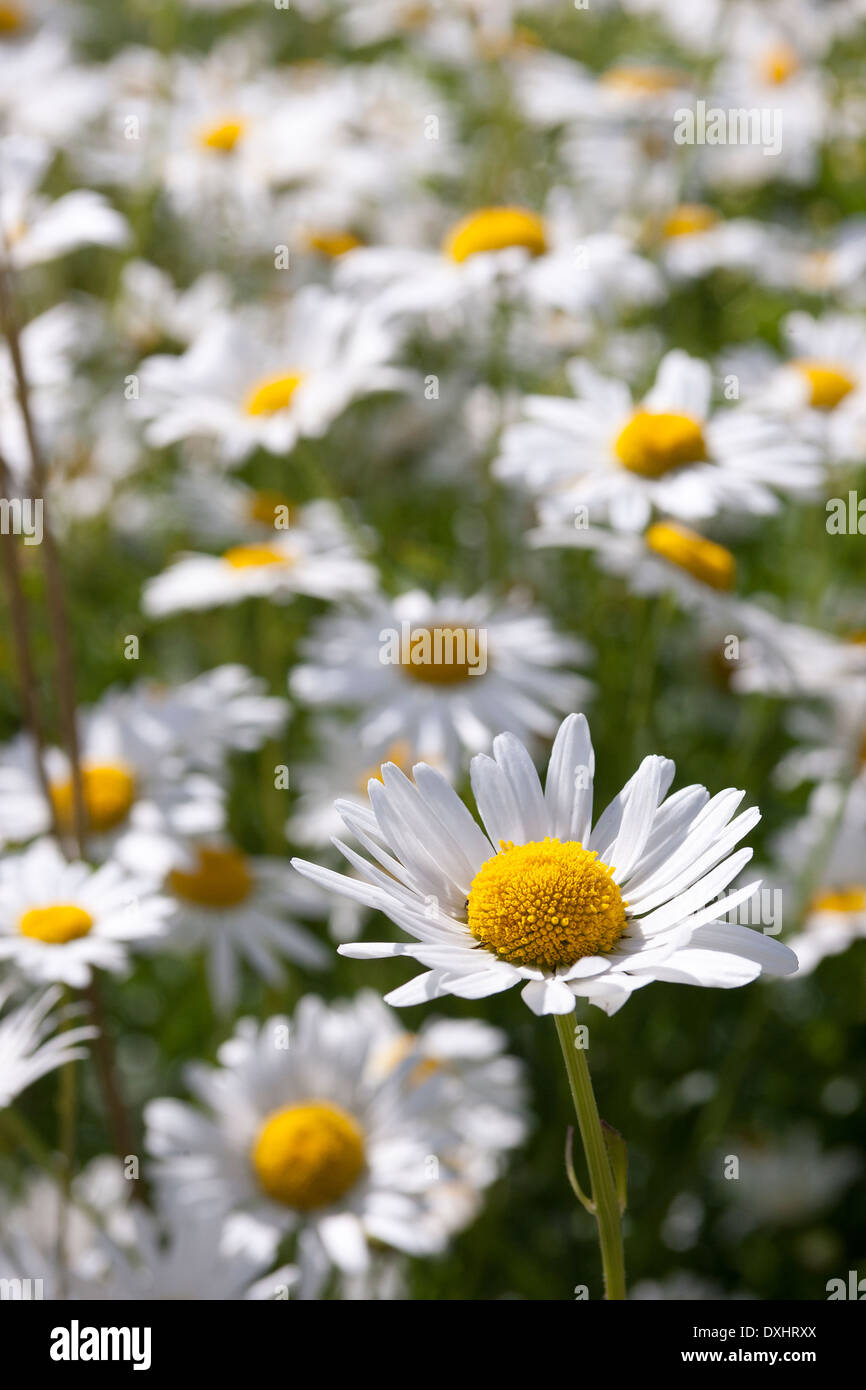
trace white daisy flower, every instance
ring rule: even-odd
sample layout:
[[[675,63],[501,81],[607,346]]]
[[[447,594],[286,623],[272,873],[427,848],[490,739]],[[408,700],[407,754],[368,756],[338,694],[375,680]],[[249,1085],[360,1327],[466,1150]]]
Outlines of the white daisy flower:
[[[187,289],[179,290],[165,270],[144,260],[130,260],[123,268],[117,299],[113,310],[120,332],[140,352],[152,350],[166,340],[188,347],[209,320],[215,320],[229,309],[230,289],[227,279],[216,273],[201,274]]]
[[[679,203],[658,217],[655,230],[659,259],[669,275],[676,280],[703,276],[718,268],[736,270],[764,280],[764,267],[773,263],[778,241],[771,228],[760,222],[745,218],[723,219],[713,207],[701,203]]]
[[[53,987],[0,1015],[0,1109],[10,1105],[17,1096],[39,1078],[71,1061],[85,1057],[88,1051],[82,1044],[96,1036],[96,1029],[89,1026],[61,1027],[55,1007],[61,996],[61,989]],[[6,982],[0,986],[0,1011],[4,1008],[12,992],[12,983]]]
[[[654,509],[680,521],[696,522],[726,510],[766,515],[779,509],[775,491],[800,493],[812,489],[822,477],[808,444],[795,439],[780,420],[740,408],[711,411],[712,374],[708,364],[675,349],[662,359],[654,387],[636,406],[626,385],[598,374],[589,364],[577,358],[566,367],[576,399],[536,395],[525,400],[525,420],[506,430],[495,471],[501,479],[559,499],[562,516],[573,518],[578,506],[594,521],[606,517],[616,529],[641,530],[649,523]]]
[[[364,749],[378,751],[391,744],[404,743],[428,761],[457,769],[463,751],[475,752],[489,747],[494,730],[507,723],[524,737],[552,737],[560,714],[589,693],[591,684],[568,668],[587,662],[591,654],[585,642],[556,633],[545,616],[515,600],[498,607],[485,593],[465,599],[452,594],[435,598],[417,589],[390,600],[371,601],[361,614],[339,613],[322,618],[301,646],[305,663],[295,667],[289,677],[290,693],[305,704],[358,710],[357,733]]]
[[[225,606],[251,598],[265,597],[277,602],[288,602],[300,593],[327,600],[347,599],[373,591],[376,571],[360,557],[337,508],[327,501],[312,502],[292,514],[287,505],[269,500],[262,503],[273,510],[276,520],[267,537],[255,533],[249,542],[229,547],[222,555],[184,554],[163,572],[147,582],[142,593],[142,611],[153,617]]]
[[[310,931],[291,920],[293,913],[321,915],[323,908],[321,895],[295,892],[296,876],[285,861],[261,856],[249,856],[226,841],[197,844],[188,862],[173,868],[164,887],[175,905],[171,940],[187,948],[205,951],[208,982],[215,1008],[226,1015],[236,1006],[240,991],[242,962],[273,987],[284,981],[283,958],[311,970],[322,970],[329,964],[330,953]]]
[[[102,195],[87,189],[74,190],[54,200],[38,194],[38,188],[52,158],[53,151],[43,142],[27,137],[13,135],[0,140],[0,255],[16,268],[23,268],[53,260],[83,246],[123,247],[130,235],[126,218],[109,205]]]
[[[164,898],[154,895],[149,883],[129,877],[117,863],[107,863],[95,871],[82,862],[67,863],[54,842],[42,839],[20,855],[6,857],[0,864],[0,958],[8,960],[21,975],[35,982],[63,982],[75,988],[86,987],[95,968],[121,974],[129,968],[129,947],[164,934],[172,905]]]
[[[181,855],[184,839],[219,832],[225,819],[225,793],[217,781],[201,772],[191,770],[170,744],[164,727],[158,724],[158,702],[134,688],[129,691],[109,691],[97,705],[79,714],[78,733],[88,852],[97,861],[113,856],[133,871],[160,879]],[[34,747],[29,735],[22,735],[0,752],[0,841],[21,843],[51,830],[51,809],[46,805],[37,771]],[[62,832],[72,834],[74,819],[74,792],[71,767],[66,753],[49,747],[44,758],[54,815]]]
[[[149,1151],[157,1157],[157,1180],[178,1199],[214,1212],[243,1211],[275,1230],[302,1234],[296,1258],[302,1269],[313,1247],[327,1265],[347,1274],[363,1272],[370,1264],[369,1240],[421,1256],[443,1249],[447,1235],[433,1213],[429,1195],[441,1169],[437,1156],[451,1133],[443,1123],[435,1078],[413,1087],[406,1085],[407,1065],[396,1068],[380,1081],[368,1079],[369,1056],[380,1040],[357,1003],[330,1005],[308,995],[298,1006],[293,1021],[277,1017],[263,1024],[241,1019],[234,1036],[219,1049],[219,1070],[198,1066],[190,1072],[190,1085],[206,1113],[170,1099],[154,1101],[146,1109]]]
[[[657,980],[728,988],[747,983],[763,972],[787,974],[797,967],[794,954],[764,934],[723,920],[725,913],[754,894],[756,883],[719,897],[752,857],[749,849],[732,850],[760,819],[755,807],[730,820],[744,793],[728,790],[711,799],[702,786],[689,786],[666,799],[675,769],[670,759],[649,756],[591,829],[594,756],[586,718],[573,714],[564,721],[554,743],[544,792],[527,751],[515,736],[503,733],[494,742],[494,758],[479,754],[471,764],[472,786],[486,834],[442,775],[421,763],[414,770],[414,783],[393,767],[382,768],[383,783],[370,781],[370,810],[341,806],[345,824],[381,866],[338,844],[365,883],[303,861],[292,861],[311,880],[384,912],[419,943],[363,943],[340,946],[340,953],[359,958],[408,955],[430,969],[385,998],[394,1005],[416,1004],[448,993],[476,999],[522,984],[522,998],[536,1014],[572,1012],[579,996],[615,1013],[634,990]]]
[[[178,685],[167,687],[155,682],[141,682],[134,688],[139,710],[147,710],[154,739],[182,761],[183,766],[217,774],[222,772],[229,753],[256,751],[268,741],[280,737],[289,714],[288,701],[267,694],[267,683],[241,664],[230,663],[222,665]]]
[[[802,420],[809,436],[824,447],[832,460],[861,461],[866,443],[866,329],[859,315],[827,314],[818,319],[799,311],[786,316],[782,329],[790,360],[769,378],[766,388],[768,403]],[[760,382],[754,382],[752,391],[760,390]]]
[[[783,757],[775,771],[775,779],[781,787],[789,789],[807,781],[848,780],[866,767],[866,672],[847,676],[834,692],[827,691],[824,704],[817,708],[796,705],[791,709],[787,722],[788,732],[798,741],[796,747]],[[863,647],[863,639],[859,637],[855,645]]]
[[[807,625],[782,619],[768,608],[756,602],[749,605],[748,624],[741,646],[739,662],[731,682],[738,693],[759,693],[787,698],[818,697],[833,699],[848,682],[862,678],[866,672],[866,644],[860,641],[845,641],[829,633]]]
[[[413,372],[389,364],[399,342],[373,307],[361,311],[355,302],[317,286],[306,286],[283,311],[242,310],[213,321],[182,356],[154,356],[141,363],[139,412],[148,423],[145,437],[157,449],[184,439],[215,440],[225,460],[237,464],[258,447],[280,456],[289,453],[301,437],[321,437],[353,400],[373,393],[402,390],[415,380]]]

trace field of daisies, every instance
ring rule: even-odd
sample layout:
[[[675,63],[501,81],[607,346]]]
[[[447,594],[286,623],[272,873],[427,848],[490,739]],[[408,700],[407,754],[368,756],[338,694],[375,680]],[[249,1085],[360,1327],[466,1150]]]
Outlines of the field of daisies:
[[[859,0],[0,0],[0,1285],[4,1298],[76,1300],[827,1300],[866,1270],[866,586],[866,4]]]

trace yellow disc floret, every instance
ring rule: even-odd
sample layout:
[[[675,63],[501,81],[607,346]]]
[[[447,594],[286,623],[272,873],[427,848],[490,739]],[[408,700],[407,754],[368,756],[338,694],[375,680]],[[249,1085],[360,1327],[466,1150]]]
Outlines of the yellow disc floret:
[[[446,238],[443,249],[447,256],[460,264],[477,253],[498,251],[513,247],[522,247],[535,256],[543,254],[547,248],[544,222],[538,215],[527,209],[516,206],[485,207],[467,216],[454,227]]]
[[[303,374],[295,372],[262,380],[250,389],[245,400],[245,410],[250,415],[272,415],[289,407],[296,391],[303,380]]]
[[[707,460],[707,451],[700,423],[687,415],[640,409],[619,434],[614,443],[614,451],[621,464],[630,471],[647,478],[658,478],[683,465]]]
[[[51,945],[61,945],[82,937],[90,933],[95,921],[88,912],[77,906],[69,904],[60,904],[52,906],[32,909],[23,914],[19,922],[20,934]]]
[[[813,912],[826,912],[843,913],[863,912],[866,907],[866,886],[854,884],[818,893],[811,901],[810,907]]]
[[[177,896],[201,906],[216,908],[235,906],[248,898],[253,882],[246,856],[235,848],[216,848],[203,846],[198,848],[196,865],[190,870],[174,870],[169,877],[169,887]]]
[[[201,147],[218,153],[227,154],[232,152],[246,131],[246,122],[241,119],[229,118],[204,127],[198,132],[198,141]]]
[[[135,778],[129,769],[119,764],[83,764],[81,771],[82,790],[87,827],[92,832],[103,833],[114,829],[125,820],[133,804],[136,794]],[[69,780],[51,784],[50,793],[56,818],[63,830],[71,828],[74,818],[74,784]]]
[[[272,546],[249,544],[229,548],[223,555],[222,559],[233,568],[238,569],[262,567],[281,564],[286,565],[290,563],[290,556]]]
[[[712,208],[704,204],[681,204],[674,208],[665,219],[663,225],[663,235],[667,238],[674,238],[702,233],[717,225],[720,217]]]
[[[260,1185],[273,1200],[297,1209],[307,1211],[333,1204],[356,1182],[364,1166],[364,1143],[362,1131],[354,1118],[341,1108],[328,1102],[310,1100],[285,1108],[269,1116],[262,1125],[252,1148],[251,1158]]]
[[[736,575],[736,560],[732,553],[724,547],[679,524],[667,522],[659,522],[651,525],[645,535],[645,543],[650,550],[687,572],[698,581],[716,590],[728,591],[733,588]]]
[[[469,893],[467,923],[472,934],[489,950],[513,965],[551,970],[572,965],[583,957],[611,951],[627,926],[624,900],[611,875],[613,870],[579,842],[550,839],[516,846],[511,842],[500,841],[500,852],[486,861],[473,879]]]
[[[791,45],[782,42],[772,46],[761,57],[759,63],[760,76],[766,83],[776,86],[785,85],[801,68],[800,56]]]
[[[400,666],[406,676],[423,684],[450,685],[465,682],[473,674],[483,674],[482,663],[486,663],[486,649],[478,630],[444,624],[433,627],[420,626],[412,629],[408,643],[404,643],[401,653]]]
[[[796,368],[809,386],[809,403],[814,410],[832,411],[854,388],[856,383],[850,374],[835,364],[801,360],[795,363]]]

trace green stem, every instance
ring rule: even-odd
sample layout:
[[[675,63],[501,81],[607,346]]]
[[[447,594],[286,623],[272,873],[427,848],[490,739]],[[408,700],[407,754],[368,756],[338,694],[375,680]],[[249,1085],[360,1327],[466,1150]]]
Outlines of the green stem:
[[[620,1208],[600,1118],[594,1094],[585,1051],[575,1047],[573,1016],[569,1015],[556,1015],[555,1020],[590,1176],[592,1197],[598,1230],[606,1297],[608,1301],[625,1299],[625,1270]]]

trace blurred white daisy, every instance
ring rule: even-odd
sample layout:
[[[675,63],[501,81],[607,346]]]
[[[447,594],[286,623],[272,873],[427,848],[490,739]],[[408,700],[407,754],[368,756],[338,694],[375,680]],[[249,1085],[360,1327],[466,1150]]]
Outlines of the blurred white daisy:
[[[88,189],[77,189],[53,200],[38,193],[39,187],[54,152],[44,143],[31,137],[13,135],[0,140],[0,257],[18,269],[53,260],[83,246],[122,247],[130,237],[127,221],[102,195]]]
[[[78,989],[87,985],[95,968],[123,974],[129,966],[129,949],[164,934],[172,907],[167,899],[155,895],[148,883],[130,877],[114,862],[94,870],[82,862],[68,863],[52,840],[41,840],[19,855],[7,856],[0,864],[0,958],[5,959],[24,977],[35,982],[63,982]]]
[[[721,919],[756,891],[754,882],[719,897],[751,858],[751,850],[733,848],[760,818],[756,807],[731,819],[744,794],[730,789],[711,799],[705,787],[689,785],[666,800],[675,765],[663,757],[648,757],[591,829],[594,755],[585,717],[571,714],[562,724],[551,753],[545,791],[522,743],[509,733],[494,740],[494,758],[479,754],[471,763],[473,791],[486,834],[442,775],[421,763],[414,770],[414,783],[393,767],[382,768],[382,782],[370,781],[370,810],[341,806],[345,824],[378,863],[338,844],[365,883],[298,859],[295,866],[314,881],[381,911],[419,943],[360,943],[339,947],[351,957],[409,956],[430,969],[385,997],[388,1002],[407,1006],[447,994],[476,999],[522,984],[522,998],[536,1014],[570,1013],[581,996],[613,1014],[634,990],[657,980],[728,988],[746,984],[764,971],[785,974],[797,968],[794,954],[763,933]]]
[[[267,682],[239,663],[226,663],[178,685],[164,685],[158,682],[139,682],[134,689],[138,709],[142,717],[147,713],[153,738],[159,746],[179,759],[182,766],[219,774],[224,770],[226,758],[230,753],[255,751],[268,741],[280,737],[288,718],[289,706],[285,699],[267,694]]]
[[[250,307],[212,321],[181,356],[157,355],[141,363],[138,411],[147,422],[146,438],[157,449],[184,439],[214,439],[226,461],[238,463],[258,447],[280,456],[289,453],[300,438],[321,436],[354,399],[374,393],[402,390],[415,380],[414,373],[390,364],[399,341],[374,308],[362,310],[351,299],[316,286],[306,286],[284,309],[264,311]]]
[[[368,1078],[370,1053],[380,1042],[357,1003],[329,1004],[307,995],[291,1020],[276,1017],[261,1025],[250,1019],[240,1021],[233,1037],[219,1049],[219,1069],[197,1066],[189,1072],[190,1085],[205,1112],[169,1098],[152,1102],[146,1108],[148,1150],[157,1158],[156,1179],[175,1198],[218,1214],[241,1210],[274,1230],[304,1233],[295,1258],[302,1269],[313,1248],[328,1266],[348,1274],[364,1272],[370,1265],[370,1241],[418,1255],[441,1251],[447,1235],[433,1212],[428,1194],[440,1175],[440,1146],[450,1133],[443,1122],[435,1079],[408,1087],[406,1064],[377,1081]]]
[[[88,1049],[81,1045],[96,1036],[96,1029],[89,1026],[68,1027],[64,1025],[55,1008],[61,996],[60,987],[53,987],[13,1008],[4,1009],[12,993],[12,983],[7,981],[0,985],[0,1010],[6,1009],[0,1018],[0,1109],[10,1105],[17,1096],[39,1078],[71,1061],[85,1057]]]
[[[142,610],[150,616],[160,617],[179,612],[208,609],[237,603],[249,598],[265,597],[277,602],[287,602],[300,593],[331,601],[353,597],[372,591],[375,584],[375,571],[360,555],[337,508],[327,501],[312,502],[294,512],[273,500],[267,504],[275,516],[267,535],[254,534],[249,542],[231,546],[220,555],[186,553],[145,584],[142,596]]]
[[[626,385],[600,375],[586,362],[576,358],[566,369],[576,397],[531,396],[524,403],[525,420],[506,429],[495,471],[502,479],[559,501],[563,518],[573,518],[579,506],[594,521],[607,518],[616,529],[641,530],[648,524],[654,510],[685,522],[701,521],[721,511],[766,515],[779,509],[775,492],[809,492],[822,478],[812,450],[779,420],[739,407],[716,411],[711,409],[712,373],[708,364],[676,349],[662,359],[654,387],[636,406]]]
[[[590,648],[577,638],[556,633],[546,616],[516,600],[499,605],[483,592],[467,599],[448,593],[437,598],[416,589],[391,600],[371,601],[361,614],[339,613],[322,618],[302,644],[303,663],[293,669],[288,680],[291,693],[304,704],[357,710],[357,734],[365,749],[378,751],[401,742],[426,760],[455,770],[464,751],[475,752],[489,747],[494,731],[506,724],[525,737],[552,737],[559,716],[575,702],[586,699],[592,686],[572,669],[590,660]]]
[[[330,953],[312,933],[292,919],[295,913],[321,915],[323,908],[321,895],[295,892],[296,877],[287,863],[275,858],[247,855],[227,841],[197,844],[188,861],[171,870],[164,889],[175,905],[171,942],[205,953],[209,987],[215,1008],[225,1015],[235,1009],[240,993],[242,963],[272,986],[277,987],[284,981],[283,960],[293,961],[306,969],[322,970],[330,963]]]

